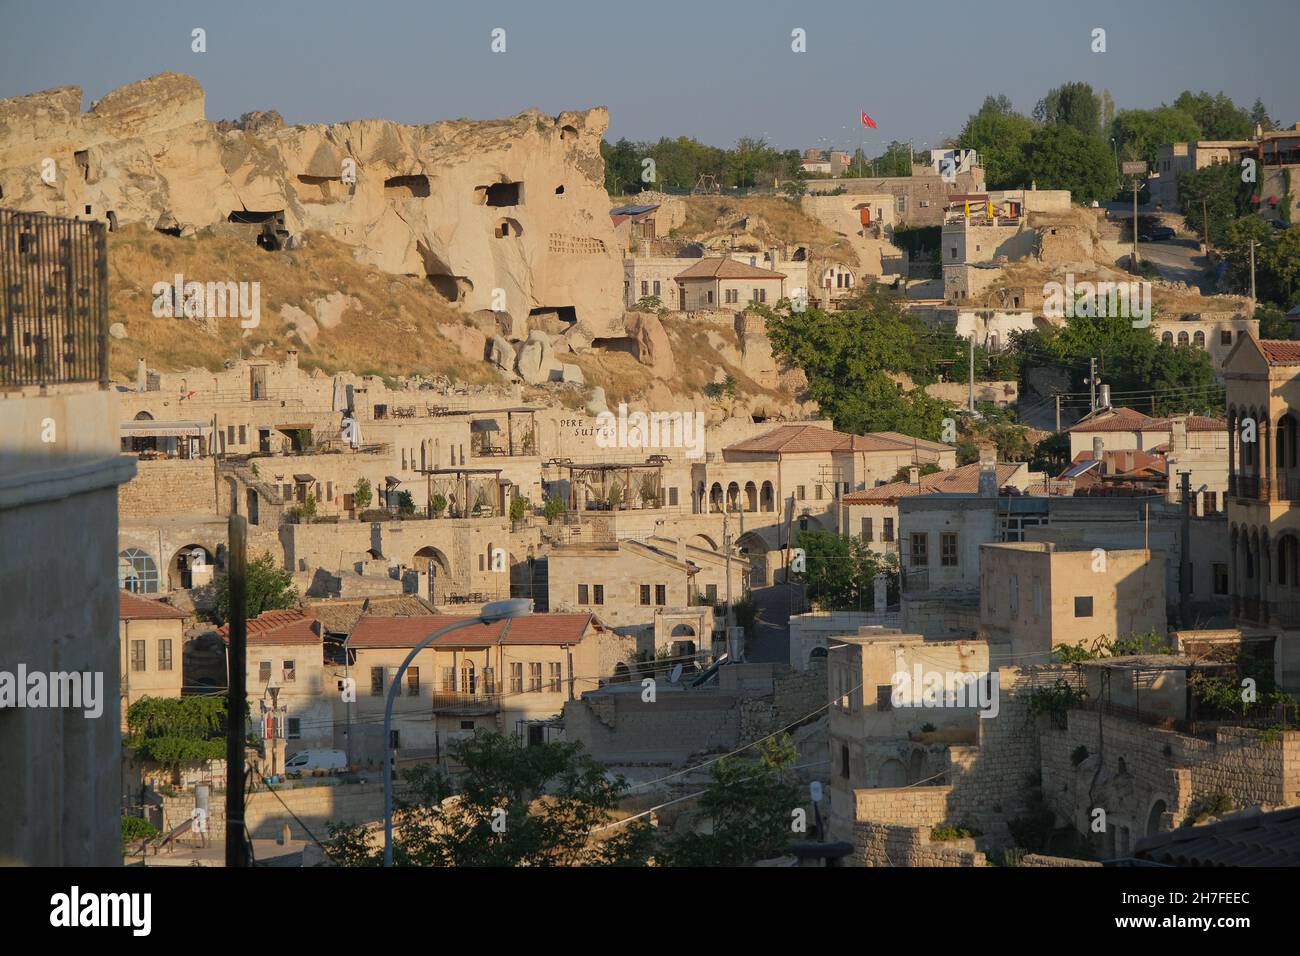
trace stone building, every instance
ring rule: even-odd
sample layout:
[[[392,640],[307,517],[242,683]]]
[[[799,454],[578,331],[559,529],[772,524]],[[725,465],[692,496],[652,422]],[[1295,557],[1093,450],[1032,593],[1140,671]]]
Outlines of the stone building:
[[[121,678],[121,718],[125,729],[127,708],[142,697],[181,697],[183,684],[184,613],[170,605],[141,597],[128,591],[120,593],[119,625],[121,646],[120,670]]]
[[[402,679],[403,687],[394,709],[394,745],[400,757],[443,757],[449,743],[485,728],[516,737],[529,745],[557,737],[560,731],[551,724],[568,701],[602,685],[632,653],[633,641],[607,630],[592,613],[535,614],[495,624],[476,623],[448,633],[420,652]],[[362,617],[345,643],[347,675],[356,681],[356,702],[335,701],[340,744],[353,762],[382,761],[382,721],[386,695],[399,665],[416,644],[443,626],[468,620],[448,614],[408,617]]]
[[[720,310],[743,311],[747,306],[757,304],[775,307],[776,303],[791,294],[793,286],[787,286],[786,274],[738,261],[732,257],[702,258],[676,274],[675,281],[676,300],[667,306],[687,313],[702,310]]]

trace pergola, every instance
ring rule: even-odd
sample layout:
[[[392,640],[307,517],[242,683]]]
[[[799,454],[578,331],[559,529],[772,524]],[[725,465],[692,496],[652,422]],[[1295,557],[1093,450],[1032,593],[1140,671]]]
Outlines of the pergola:
[[[582,485],[593,490],[600,489],[596,499],[603,504],[608,502],[611,488],[619,483],[619,475],[623,478],[621,485],[623,493],[618,510],[628,510],[634,497],[640,489],[633,486],[633,474],[653,476],[655,501],[661,500],[663,487],[663,468],[671,459],[663,455],[651,455],[644,463],[604,462],[576,463],[569,459],[553,459],[546,464],[568,471],[568,507],[572,510],[579,510],[578,487]]]
[[[502,468],[453,467],[449,468],[418,469],[419,473],[426,475],[427,489],[426,503],[430,505],[435,494],[442,494],[447,498],[449,514],[454,502],[461,517],[471,516],[474,505],[470,496],[472,482],[485,480],[490,475],[492,480],[492,505],[498,515],[505,511],[505,503],[501,478]]]
[[[484,409],[466,413],[471,417],[471,435],[482,436],[475,454],[480,456],[503,455],[537,455],[538,442],[536,419],[537,406],[515,406],[497,409]],[[498,417],[504,413],[506,420],[506,441],[504,447],[497,448],[492,445],[492,433],[500,431]],[[516,443],[514,421],[517,416],[521,419],[521,426],[526,420],[527,428]]]

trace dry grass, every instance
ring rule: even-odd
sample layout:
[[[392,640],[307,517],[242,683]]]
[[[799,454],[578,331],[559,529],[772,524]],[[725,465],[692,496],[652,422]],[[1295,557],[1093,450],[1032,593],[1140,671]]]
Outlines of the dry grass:
[[[720,217],[727,223],[749,215],[762,221],[754,236],[762,243],[772,242],[789,246],[806,245],[814,256],[826,256],[846,241],[820,222],[806,215],[799,206],[799,200],[773,196],[729,197],[696,196],[683,198],[686,208],[686,220],[674,233],[678,237],[704,241],[711,238],[730,235],[730,231],[718,222]]]
[[[429,377],[441,375],[471,383],[500,382],[500,377],[489,363],[465,359],[437,328],[466,320],[422,278],[389,275],[354,260],[350,247],[321,234],[308,234],[306,247],[293,252],[268,252],[244,240],[216,235],[183,240],[134,226],[109,235],[110,321],[124,323],[129,338],[111,341],[110,364],[114,376],[132,378],[137,357],[144,357],[155,369],[220,368],[224,362],[261,345],[263,357],[278,359],[291,347],[300,348],[300,365],[330,373],[340,370],[377,373],[392,377],[419,373]],[[206,333],[198,321],[153,316],[153,284],[172,281],[177,272],[187,281],[260,282],[260,325],[244,337],[238,318],[217,319],[215,335]],[[348,310],[338,327],[322,330],[313,343],[304,342],[279,318],[282,305],[295,305],[314,317],[311,301],[337,291],[358,298],[361,308]]]

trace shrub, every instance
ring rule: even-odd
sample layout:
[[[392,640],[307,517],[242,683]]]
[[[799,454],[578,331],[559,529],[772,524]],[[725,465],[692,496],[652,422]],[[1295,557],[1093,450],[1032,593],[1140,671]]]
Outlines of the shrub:
[[[128,816],[122,816],[121,827],[121,837],[123,852],[128,852],[132,844],[139,840],[150,839],[160,835],[160,831],[148,821],[140,817]]]

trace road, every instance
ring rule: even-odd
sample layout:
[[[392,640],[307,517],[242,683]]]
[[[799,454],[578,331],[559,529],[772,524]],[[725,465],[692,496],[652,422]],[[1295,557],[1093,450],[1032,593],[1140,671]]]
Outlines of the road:
[[[1207,264],[1206,259],[1200,252],[1200,245],[1196,240],[1176,239],[1162,242],[1139,243],[1139,257],[1153,264],[1162,279],[1184,282],[1206,294],[1211,294],[1210,279],[1203,274]]]
[[[802,603],[802,585],[779,584],[774,586],[753,589],[750,595],[760,612],[757,634],[746,646],[746,660],[753,663],[768,662],[789,662],[789,618],[792,604],[797,614]]]

